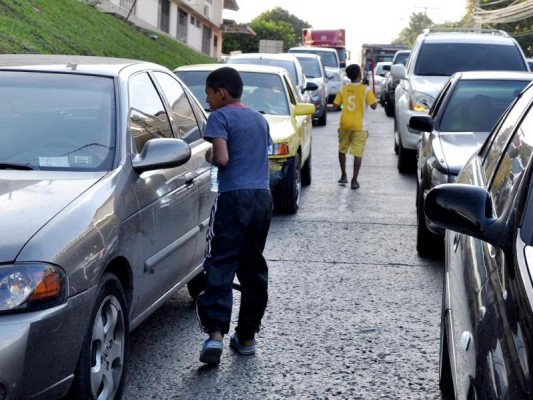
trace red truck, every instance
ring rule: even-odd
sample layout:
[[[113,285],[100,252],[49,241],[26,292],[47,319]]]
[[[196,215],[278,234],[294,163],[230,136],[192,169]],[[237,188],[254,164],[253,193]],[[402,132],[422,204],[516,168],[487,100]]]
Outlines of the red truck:
[[[348,56],[348,51],[346,50],[345,39],[345,29],[318,29],[304,28],[302,31],[302,46],[314,46],[334,48],[337,50],[340,62],[340,67],[344,69],[346,67],[346,63]]]

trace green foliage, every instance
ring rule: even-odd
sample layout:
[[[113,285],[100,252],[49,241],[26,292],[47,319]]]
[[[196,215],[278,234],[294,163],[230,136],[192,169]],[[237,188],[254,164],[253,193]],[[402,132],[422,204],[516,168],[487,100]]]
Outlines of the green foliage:
[[[393,40],[393,44],[403,44],[411,48],[417,37],[422,31],[422,30],[433,26],[433,21],[423,12],[418,13],[411,13],[410,19],[408,27],[403,29],[400,33],[397,39]]]
[[[210,63],[217,62],[213,58],[192,50],[187,46],[167,36],[135,27],[125,21],[99,11],[90,5],[76,0],[1,0],[0,5],[0,53],[55,54],[92,55],[139,59],[158,63],[172,69],[182,65],[197,63]],[[157,35],[157,40],[150,39],[152,35]]]
[[[223,53],[228,54],[233,51],[252,52],[258,52],[260,40],[279,40],[283,41],[283,50],[286,51],[291,47],[300,45],[301,41],[301,32],[303,28],[310,27],[309,23],[298,18],[279,7],[277,7],[261,14],[249,23],[241,26],[248,26],[256,32],[255,36],[233,33],[225,33],[223,36]]]

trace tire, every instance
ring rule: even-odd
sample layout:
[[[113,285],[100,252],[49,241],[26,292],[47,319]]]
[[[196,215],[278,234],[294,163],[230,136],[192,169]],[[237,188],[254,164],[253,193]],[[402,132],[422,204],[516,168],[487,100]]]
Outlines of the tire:
[[[287,172],[285,176],[274,189],[274,207],[276,212],[288,214],[292,214],[296,213],[299,207],[301,188],[301,180],[300,157],[298,153],[296,156],[289,159],[287,167]]]
[[[312,160],[312,155],[311,150],[309,154],[309,155],[303,166],[301,170],[301,185],[304,186],[308,186],[311,184],[312,178],[312,164],[311,158]]]
[[[323,110],[323,112],[321,116],[319,117],[317,122],[318,126],[325,126],[327,123],[327,105],[326,105]]]
[[[410,173],[413,169],[415,157],[414,159],[414,152],[404,148],[402,145],[401,138],[400,138],[398,146],[398,158],[397,167],[400,173]]]
[[[397,156],[399,152],[399,147],[397,141],[396,143],[397,127],[397,121],[395,117],[394,119],[394,132],[393,136],[394,146],[394,152]],[[399,134],[398,135],[399,137]]]
[[[454,400],[455,398],[453,382],[448,345],[445,322],[444,317],[442,317],[441,320],[440,336],[439,363],[439,387],[444,400]]]
[[[190,281],[187,284],[187,288],[189,293],[192,298],[192,299],[196,300],[199,295],[204,291],[205,287],[205,272],[203,271],[197,275]]]
[[[100,282],[91,315],[90,323],[86,332],[75,374],[68,398],[84,400],[102,398],[109,400],[122,398],[127,367],[127,351],[129,343],[129,320],[125,294],[121,284],[117,277],[110,273],[105,273]]]
[[[417,199],[416,203],[417,219],[416,248],[419,255],[420,256],[425,258],[438,256],[443,243],[443,238],[428,230],[426,226],[424,207],[423,191],[417,184]]]
[[[394,115],[394,107],[395,106],[391,105],[390,100],[387,100],[385,103],[384,107],[386,116],[391,117],[395,116]]]

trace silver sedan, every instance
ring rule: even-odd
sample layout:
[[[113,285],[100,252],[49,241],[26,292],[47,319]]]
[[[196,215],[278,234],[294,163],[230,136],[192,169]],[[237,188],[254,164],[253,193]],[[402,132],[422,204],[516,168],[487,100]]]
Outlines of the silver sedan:
[[[209,191],[209,166],[203,158],[209,144],[201,138],[206,116],[202,108],[178,78],[164,67],[143,61],[75,56],[0,55],[0,219],[2,227],[0,231],[0,399],[58,398],[68,394],[73,398],[114,399],[121,397],[127,363],[128,334],[179,289],[186,285],[194,297],[200,289],[205,233],[214,194]]]

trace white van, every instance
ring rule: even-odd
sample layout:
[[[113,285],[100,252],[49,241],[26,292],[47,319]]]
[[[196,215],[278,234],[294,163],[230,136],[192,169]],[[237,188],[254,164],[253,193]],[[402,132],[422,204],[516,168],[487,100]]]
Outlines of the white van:
[[[319,55],[321,58],[327,74],[328,79],[327,83],[328,91],[328,103],[332,104],[337,92],[339,92],[343,84],[342,77],[343,70],[340,65],[340,60],[337,51],[333,48],[310,46],[302,46],[300,47],[293,47],[289,49],[288,53],[307,53]]]

